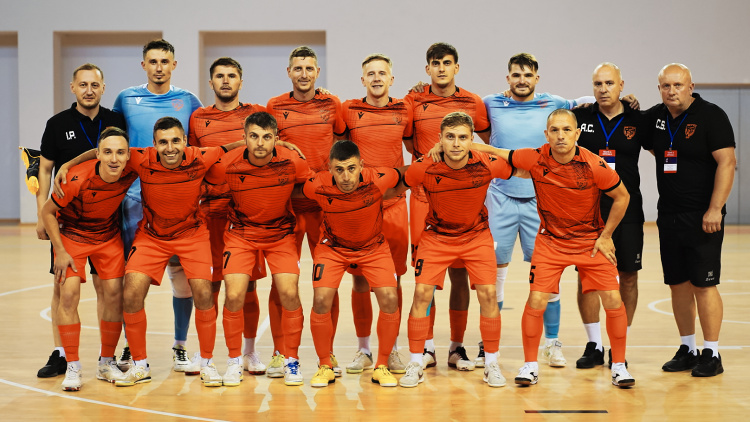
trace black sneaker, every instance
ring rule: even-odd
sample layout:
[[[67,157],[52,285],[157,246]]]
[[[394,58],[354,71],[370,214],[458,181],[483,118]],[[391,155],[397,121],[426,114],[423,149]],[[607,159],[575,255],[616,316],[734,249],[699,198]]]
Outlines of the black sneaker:
[[[608,366],[611,370],[612,366],[612,351],[610,348],[608,351]],[[628,363],[626,359],[625,363],[625,367],[628,368]]]
[[[698,364],[692,369],[692,376],[697,377],[712,377],[720,374],[724,372],[720,353],[717,358],[713,356],[713,350],[704,348],[702,353],[698,359]]]
[[[40,369],[37,374],[37,377],[42,378],[47,378],[54,377],[65,374],[67,370],[67,362],[65,357],[61,357],[59,350],[54,350],[50,356],[45,366]]]
[[[674,357],[663,365],[662,370],[668,372],[678,372],[693,369],[698,363],[698,356],[689,352],[688,346],[683,344],[679,348]]]
[[[603,350],[597,350],[595,342],[588,342],[586,345],[585,350],[581,358],[576,361],[576,368],[582,369],[586,369],[593,368],[597,365],[604,365],[604,354]]]

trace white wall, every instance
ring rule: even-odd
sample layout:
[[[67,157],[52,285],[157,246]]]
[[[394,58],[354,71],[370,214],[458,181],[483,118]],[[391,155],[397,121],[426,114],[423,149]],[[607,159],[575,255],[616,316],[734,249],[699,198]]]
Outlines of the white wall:
[[[744,0],[622,1],[583,0],[568,2],[545,0],[530,2],[432,0],[428,2],[384,1],[372,3],[338,0],[313,3],[291,0],[281,2],[234,0],[211,3],[194,0],[152,2],[137,0],[127,2],[70,0],[63,2],[16,1],[0,0],[0,31],[16,31],[18,35],[20,144],[37,147],[47,118],[56,113],[54,97],[54,31],[142,31],[159,32],[177,47],[178,68],[173,75],[173,84],[200,93],[201,31],[326,31],[326,85],[343,99],[362,96],[364,91],[359,82],[361,58],[372,52],[383,52],[395,59],[393,95],[402,96],[415,81],[424,79],[425,51],[432,42],[443,41],[453,43],[460,52],[458,85],[484,96],[506,88],[505,76],[508,56],[525,50],[539,58],[541,79],[537,89],[571,98],[591,93],[590,73],[598,62],[613,61],[622,67],[628,93],[635,93],[646,107],[659,101],[655,75],[664,64],[679,61],[691,67],[696,83],[750,83],[750,60],[746,43],[750,36],[750,28],[745,22],[750,14],[750,3]],[[651,157],[644,155],[642,172],[647,220],[655,219],[655,189]],[[36,220],[33,198],[22,191],[20,219],[29,223]],[[251,78],[264,80],[263,73],[278,74],[282,69],[253,69]],[[12,100],[0,104],[2,114],[17,106]],[[2,196],[20,190],[3,184]],[[276,88],[279,93],[290,90],[288,80]],[[146,82],[142,74],[128,85]],[[140,55],[131,58],[136,66],[140,60]],[[0,142],[11,142],[4,136]]]

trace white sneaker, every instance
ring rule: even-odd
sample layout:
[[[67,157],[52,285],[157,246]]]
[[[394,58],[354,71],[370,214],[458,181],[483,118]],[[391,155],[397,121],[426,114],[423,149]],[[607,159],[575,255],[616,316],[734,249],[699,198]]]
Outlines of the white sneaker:
[[[146,383],[151,382],[150,371],[149,366],[142,366],[132,365],[128,371],[124,374],[124,378],[121,380],[116,380],[115,383],[116,387],[132,386],[139,383]]]
[[[257,351],[253,351],[252,353],[243,355],[243,364],[244,370],[253,375],[262,375],[266,373],[266,365],[261,362],[260,357]]]
[[[423,352],[422,368],[423,370],[431,367],[435,367],[436,365],[436,361],[435,352],[433,351],[427,351],[425,348]]]
[[[184,366],[180,372],[184,372],[186,376],[187,375],[197,375],[201,374],[201,359],[200,352],[195,352],[192,360],[188,360],[188,364]],[[176,367],[174,371],[177,371]]]
[[[484,368],[485,366],[485,354],[483,345],[483,341],[479,341],[478,345],[479,347],[479,351],[477,356],[474,361],[475,365],[475,367],[480,368]]]
[[[134,365],[129,347],[126,345],[123,349],[120,356],[117,360],[117,364],[119,369],[124,373],[128,371],[130,367]]]
[[[82,385],[82,374],[81,370],[76,365],[69,363],[66,371],[65,378],[62,383],[62,389],[65,391],[79,391]]]
[[[100,380],[104,380],[113,383],[118,380],[122,380],[125,378],[125,374],[120,370],[116,361],[114,360],[110,360],[106,363],[99,363],[96,376]]]
[[[353,360],[353,361],[346,366],[346,372],[352,374],[362,373],[366,369],[371,369],[374,363],[371,354],[367,354],[358,349]]]
[[[200,373],[201,379],[204,386],[211,387],[218,387],[222,385],[223,381],[221,376],[213,363],[210,363],[205,366],[201,368]]]
[[[389,371],[393,374],[401,374],[405,373],[406,365],[402,362],[401,357],[397,350],[392,350],[389,355],[388,362],[388,367]]]
[[[290,362],[284,366],[284,371],[285,385],[292,386],[298,386],[303,384],[303,378],[298,360],[290,358]]]
[[[176,372],[185,372],[191,366],[191,362],[188,356],[186,348],[182,345],[176,345],[172,348],[173,352],[173,370]],[[194,373],[190,375],[195,375]]]
[[[613,363],[612,368],[611,374],[612,378],[612,384],[621,388],[632,387],[635,383],[635,381],[631,374],[630,375],[624,363]]]
[[[498,363],[495,361],[486,366],[484,370],[484,374],[483,381],[488,383],[489,387],[502,387],[506,385],[506,379],[502,374]]]
[[[234,358],[236,359],[229,359],[227,363],[227,369],[224,376],[222,378],[222,382],[224,386],[239,386],[243,378],[243,367],[238,363],[240,359]]]
[[[532,385],[538,383],[538,364],[526,363],[521,367],[518,374],[515,378],[515,383],[522,385]]]
[[[404,376],[399,380],[399,386],[409,388],[416,387],[420,383],[424,382],[424,375],[422,366],[416,362],[409,362],[406,367],[406,372]]]
[[[271,378],[279,378],[285,376],[285,356],[279,353],[280,352],[275,352],[269,365],[266,371],[266,375]]]
[[[466,351],[464,347],[457,347],[454,351],[449,352],[448,365],[449,367],[454,368],[460,371],[472,371],[475,369],[475,365],[467,356]]]
[[[567,362],[562,353],[561,346],[562,348],[562,343],[557,340],[550,344],[545,345],[543,353],[544,357],[548,359],[549,366],[554,367],[566,367]]]

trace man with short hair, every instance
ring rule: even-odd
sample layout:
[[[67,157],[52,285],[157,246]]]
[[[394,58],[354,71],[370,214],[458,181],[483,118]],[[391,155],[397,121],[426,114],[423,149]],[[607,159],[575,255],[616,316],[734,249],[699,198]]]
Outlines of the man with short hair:
[[[309,46],[301,46],[294,49],[290,54],[288,62],[287,73],[293,85],[293,90],[270,99],[267,104],[267,111],[277,120],[279,140],[290,142],[299,146],[313,172],[326,171],[328,163],[328,154],[335,139],[345,133],[345,127],[342,117],[340,100],[335,96],[316,89],[314,84],[321,73],[316,54]],[[315,201],[303,198],[292,200],[293,209],[297,219],[295,231],[298,253],[301,257],[303,239],[307,234],[307,241],[312,257],[321,233],[322,211]],[[279,358],[283,354],[280,327],[282,307],[276,290],[273,286],[269,298],[269,315],[276,354],[267,370],[277,372],[283,369],[283,359]],[[337,293],[334,299],[332,311],[334,326],[334,336],[339,310]],[[341,376],[342,372],[336,361],[334,368],[337,376]]]
[[[188,128],[191,114],[201,106],[200,100],[191,92],[171,85],[171,75],[177,64],[174,47],[164,39],[150,41],[143,48],[143,59],[141,65],[145,72],[148,80],[146,84],[126,88],[118,94],[113,109],[125,116],[132,147],[143,148],[152,145],[154,124],[159,119],[166,116],[172,116],[179,120],[183,128]],[[183,372],[191,365],[185,347],[193,304],[192,293],[186,276],[176,257],[169,263],[167,271],[172,282],[173,298],[173,308],[175,319],[175,340],[173,346],[173,370]],[[138,225],[143,217],[143,208],[141,202],[141,185],[138,179],[132,186],[123,201],[123,238],[126,255],[130,249]],[[127,346],[118,362],[125,368],[130,362],[130,350]]]
[[[239,148],[224,156],[221,162],[216,164],[206,179],[210,183],[224,183],[231,194],[231,204],[228,215],[229,223],[223,231],[225,244],[222,267],[218,270],[223,271],[226,295],[223,312],[223,324],[229,359],[223,381],[224,386],[237,386],[243,378],[240,359],[243,327],[243,307],[246,303],[246,293],[252,274],[256,271],[259,257],[267,259],[283,307],[281,322],[285,356],[284,376],[286,385],[299,385],[303,383],[298,353],[304,318],[298,291],[299,265],[294,234],[295,217],[291,210],[291,195],[295,185],[303,183],[311,174],[307,163],[294,152],[277,146],[277,121],[267,112],[256,112],[247,117],[244,124],[245,147]]]
[[[311,382],[312,387],[324,387],[335,381],[334,364],[330,354],[334,328],[331,313],[332,303],[344,272],[351,267],[357,268],[365,278],[376,295],[380,309],[377,332],[379,341],[378,357],[371,381],[385,387],[394,387],[399,383],[386,366],[397,335],[400,321],[396,286],[397,278],[388,242],[383,233],[383,197],[387,190],[398,186],[402,174],[398,169],[383,167],[363,167],[358,147],[353,142],[345,140],[337,142],[332,146],[329,157],[329,171],[320,172],[306,182],[303,189],[304,196],[317,201],[323,212],[322,234],[314,256],[313,275],[314,296],[310,319],[311,330],[320,365]]]
[[[597,66],[592,74],[593,92],[596,102],[591,107],[573,109],[581,131],[578,145],[598,154],[618,173],[630,196],[628,207],[622,220],[612,234],[616,254],[620,293],[627,312],[629,331],[633,320],[638,298],[638,272],[641,268],[643,245],[643,227],[644,217],[638,165],[640,152],[649,131],[646,119],[620,99],[624,83],[619,67],[612,63],[604,62]],[[599,318],[600,309],[598,296],[593,292],[583,294],[579,276],[578,287],[578,306],[588,339],[583,356],[576,361],[576,368],[591,368],[604,363],[604,355]],[[607,221],[613,201],[608,195],[601,195],[601,217]]]
[[[405,98],[413,110],[413,159],[417,159],[426,154],[439,140],[443,118],[449,113],[461,111],[469,115],[473,122],[473,126],[480,138],[487,141],[490,128],[485,107],[478,95],[456,86],[455,75],[459,72],[458,53],[455,47],[449,44],[440,42],[432,44],[427,50],[425,71],[430,77],[431,83],[419,92],[412,91]],[[474,370],[475,365],[467,356],[462,343],[468,319],[468,309],[470,300],[468,274],[460,262],[450,266],[448,270],[451,286],[449,310],[451,333],[448,362],[449,367],[465,371]],[[418,255],[418,247],[424,228],[424,223],[429,208],[427,199],[422,188],[412,189],[410,200],[410,228],[413,266]],[[435,303],[433,302],[427,312],[430,318],[429,331],[424,350],[424,367],[434,367],[436,363],[433,331],[435,316]]]
[[[100,134],[104,129],[111,126],[125,129],[126,125],[122,115],[99,105],[105,89],[104,77],[100,67],[87,62],[74,70],[70,88],[77,101],[68,109],[57,114],[48,120],[41,142],[41,153],[38,178],[39,187],[36,196],[38,218],[36,232],[39,239],[49,240],[41,215],[42,209],[50,194],[50,184],[53,171],[57,172],[61,165],[79,154],[97,146]],[[51,311],[51,316],[55,349],[50,356],[46,365],[38,371],[37,376],[43,378],[58,376],[66,373],[67,367],[65,352],[57,329],[58,323],[57,319],[60,296],[59,283],[54,283]],[[95,268],[91,265],[92,282],[97,292],[97,311],[100,321],[102,316],[104,301],[103,292],[100,288],[100,281]],[[51,249],[51,258],[50,273],[54,274],[53,268],[54,262]],[[86,271],[82,266],[79,271]]]
[[[55,317],[68,365],[65,379],[61,385],[64,391],[79,391],[82,384],[81,365],[78,355],[81,327],[78,311],[81,284],[86,282],[85,265],[87,257],[97,267],[101,293],[97,296],[103,303],[103,312],[100,323],[101,348],[96,378],[111,382],[124,378],[116,364],[115,351],[122,328],[122,279],[125,267],[120,232],[120,203],[130,185],[138,175],[126,167],[129,155],[127,134],[120,128],[110,127],[102,131],[96,151],[96,159],[78,165],[69,172],[70,183],[65,185],[65,196],[61,197],[54,194],[45,204],[40,214],[54,248],[54,270],[56,286],[60,291],[60,303]]]
[[[423,186],[429,207],[415,262],[415,292],[408,322],[408,333],[411,358],[404,375],[399,382],[402,387],[415,387],[424,380],[423,365],[424,343],[429,334],[430,320],[428,311],[435,289],[442,289],[446,270],[453,262],[461,259],[470,275],[471,287],[476,290],[480,308],[480,331],[485,350],[486,363],[483,380],[491,387],[502,387],[506,383],[497,361],[501,327],[501,317],[496,302],[493,259],[493,242],[487,222],[487,210],[484,204],[487,189],[491,180],[497,177],[510,178],[514,170],[505,162],[480,152],[470,151],[475,130],[471,117],[461,111],[447,114],[441,121],[439,138],[443,152],[441,161],[436,161],[431,157],[422,157],[410,166],[404,175],[404,185],[412,187]]]
[[[392,66],[391,58],[383,54],[371,54],[362,61],[362,75],[361,80],[366,89],[366,94],[364,98],[345,101],[342,106],[342,112],[347,128],[347,137],[359,147],[363,165],[367,167],[385,167],[398,168],[404,165],[402,143],[411,148],[412,110],[405,101],[389,97],[389,90],[393,83]],[[356,334],[358,339],[358,349],[352,362],[346,366],[347,373],[360,373],[364,370],[372,368],[374,363],[369,343],[373,318],[373,311],[370,295],[371,288],[359,268],[353,268],[348,271],[353,274],[352,301],[352,310]],[[409,245],[408,238],[408,213],[405,195],[402,194],[394,198],[383,200],[383,233],[387,239],[397,276],[398,309],[401,315],[402,305],[401,277],[406,271]],[[388,368],[393,373],[404,373],[405,367],[398,352],[396,341],[388,358]]]
[[[723,316],[723,303],[717,287],[720,281],[721,255],[727,199],[732,188],[736,163],[734,134],[726,113],[719,107],[705,100],[693,92],[694,86],[690,70],[682,64],[672,63],[662,68],[658,75],[659,87],[663,103],[652,107],[646,113],[654,127],[649,147],[656,159],[656,177],[659,194],[657,224],[659,231],[661,258],[665,284],[670,286],[673,311],[682,343],[673,359],[664,364],[662,370],[669,372],[692,370],[692,377],[714,377],[724,371],[718,348],[719,335]],[[704,349],[698,357],[695,337],[696,307],[704,338]]]
[[[239,92],[242,88],[242,66],[235,60],[228,57],[222,57],[215,60],[210,67],[210,77],[209,84],[215,95],[215,101],[213,105],[196,109],[191,116],[187,144],[199,147],[219,146],[234,141],[243,139],[245,119],[255,112],[265,111],[265,107],[257,104],[241,103],[239,99]],[[216,185],[204,184],[205,192],[201,199],[200,207],[206,217],[210,235],[213,267],[212,289],[214,305],[218,308],[218,298],[221,287],[224,245],[224,235],[231,196],[226,182]],[[245,344],[242,359],[243,368],[251,374],[258,375],[265,374],[266,368],[255,349],[255,340],[259,318],[259,306],[255,280],[265,277],[265,263],[259,254],[248,284],[243,307]]]

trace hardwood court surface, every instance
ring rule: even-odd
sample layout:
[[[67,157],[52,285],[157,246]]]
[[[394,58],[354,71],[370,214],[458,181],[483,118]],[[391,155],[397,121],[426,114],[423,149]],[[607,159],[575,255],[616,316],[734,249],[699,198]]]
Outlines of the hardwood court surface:
[[[491,388],[482,382],[482,371],[458,372],[446,367],[449,339],[447,290],[437,292],[436,336],[438,367],[425,370],[426,381],[417,388],[383,388],[370,382],[371,371],[341,377],[327,388],[313,389],[308,383],[316,368],[316,358],[308,325],[312,295],[309,253],[303,258],[300,288],[306,321],[300,353],[305,386],[285,387],[282,380],[247,375],[240,387],[205,388],[198,378],[171,371],[172,324],[171,291],[167,277],[161,287],[152,287],[147,300],[149,361],[152,368],[152,383],[122,389],[95,379],[96,359],[99,353],[95,295],[90,283],[83,286],[79,309],[83,326],[80,351],[84,377],[80,392],[62,392],[60,385],[64,376],[42,380],[35,376],[52,349],[49,309],[51,294],[48,242],[37,240],[32,226],[0,225],[0,262],[4,275],[0,296],[0,421],[160,421],[183,420],[215,421],[278,420],[295,421],[336,420],[579,421],[746,420],[750,411],[750,391],[746,374],[750,373],[750,301],[750,226],[727,226],[724,247],[721,290],[725,307],[720,346],[726,373],[713,378],[697,379],[686,373],[663,373],[660,366],[673,356],[680,342],[671,311],[668,287],[662,284],[656,227],[647,223],[644,268],[640,273],[640,299],[628,342],[627,358],[637,385],[624,391],[611,385],[608,368],[575,370],[575,361],[582,353],[586,340],[575,302],[575,274],[570,268],[563,274],[561,339],[568,367],[551,369],[540,359],[540,383],[527,389],[514,386],[513,379],[522,363],[520,320],[527,293],[528,267],[516,250],[507,281],[500,354],[501,369],[509,382],[505,388]],[[350,279],[341,284],[341,314],[334,350],[342,367],[351,359],[357,348],[350,308]],[[259,281],[261,312],[258,347],[266,363],[270,360],[272,345],[266,314],[269,280]],[[477,301],[473,297],[465,341],[470,358],[476,356],[479,337]],[[215,353],[216,365],[222,375],[226,367],[226,348],[219,319]],[[407,313],[413,292],[413,273],[404,277],[404,303]],[[405,363],[409,359],[404,317],[398,346]],[[187,344],[191,354],[199,348],[193,325]],[[528,413],[536,411],[584,411],[601,413]],[[698,345],[702,347],[701,331],[697,331]],[[378,342],[373,336],[372,347],[375,352]],[[603,332],[605,348],[609,343]]]

